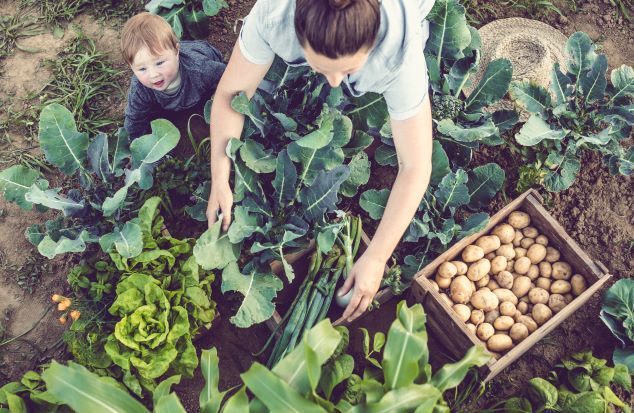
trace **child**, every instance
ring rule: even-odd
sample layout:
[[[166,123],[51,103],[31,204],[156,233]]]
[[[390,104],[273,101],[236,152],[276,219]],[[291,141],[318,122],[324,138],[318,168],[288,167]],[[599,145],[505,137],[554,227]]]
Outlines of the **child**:
[[[121,51],[124,59],[134,73],[131,81],[125,113],[125,126],[131,140],[150,132],[150,122],[157,118],[175,114],[182,111],[196,109],[200,111],[213,94],[225,68],[221,53],[205,41],[183,41],[179,42],[169,24],[159,16],[145,12],[132,17],[124,26],[121,38]]]

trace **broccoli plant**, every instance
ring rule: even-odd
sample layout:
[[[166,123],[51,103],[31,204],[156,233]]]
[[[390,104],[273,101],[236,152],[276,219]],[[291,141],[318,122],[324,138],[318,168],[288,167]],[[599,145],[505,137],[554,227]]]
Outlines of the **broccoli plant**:
[[[229,8],[225,0],[204,0],[200,1],[184,0],[152,0],[145,5],[145,9],[149,12],[161,16],[170,24],[176,35],[179,39],[189,38],[198,39],[205,39],[209,34],[209,18],[215,16],[224,8]]]
[[[605,55],[595,54],[595,46],[585,32],[576,32],[566,42],[566,52],[570,57],[565,74],[557,63],[553,66],[549,89],[530,82],[512,82],[510,93],[515,102],[532,114],[515,137],[516,141],[521,145],[534,148],[537,161],[542,163],[544,172],[543,186],[550,191],[557,192],[570,188],[581,168],[578,154],[585,149],[602,153],[609,170],[613,174],[631,175],[634,165],[634,146],[624,147],[631,134],[634,121],[634,70],[629,66],[624,65],[612,71],[610,77],[612,85],[608,85],[605,76],[607,69],[607,59]]]
[[[157,162],[176,146],[180,138],[179,130],[167,120],[159,119],[151,123],[152,133],[129,142],[127,132],[120,128],[117,135],[109,137],[101,132],[91,140],[86,133],[78,131],[71,112],[59,104],[50,104],[42,110],[39,123],[39,142],[48,162],[55,166],[67,177],[75,176],[70,189],[56,188],[49,189],[49,183],[36,171],[21,165],[14,165],[0,173],[0,189],[7,200],[17,203],[22,209],[43,211],[49,208],[61,211],[62,215],[41,225],[32,225],[26,232],[26,236],[42,255],[51,258],[63,253],[84,251],[88,243],[100,243],[106,253],[114,248],[123,255],[130,257],[135,253],[128,247],[141,244],[140,232],[135,224],[126,222],[140,206],[135,201],[139,192],[151,188],[153,184],[152,172]]]

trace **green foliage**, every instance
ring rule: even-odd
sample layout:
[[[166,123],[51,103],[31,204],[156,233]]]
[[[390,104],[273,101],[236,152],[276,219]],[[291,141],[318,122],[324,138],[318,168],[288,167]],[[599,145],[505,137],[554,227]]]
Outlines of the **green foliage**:
[[[176,35],[179,39],[203,39],[209,36],[209,18],[218,14],[221,9],[229,7],[225,0],[152,0],[145,5],[145,9],[151,13],[156,14],[162,17],[170,24]]]
[[[634,372],[634,281],[630,279],[623,279],[616,282],[604,295],[602,308],[600,313],[600,317],[620,343],[620,347],[616,348],[613,354],[613,361],[615,364],[624,364],[632,372]]]
[[[140,231],[132,224],[125,222],[138,207],[139,189],[146,190],[153,186],[152,170],[155,164],[177,145],[180,136],[178,130],[168,121],[161,119],[152,122],[152,133],[129,142],[127,132],[121,128],[114,137],[99,133],[91,140],[85,132],[79,132],[71,112],[59,104],[51,104],[43,108],[40,119],[38,137],[47,161],[58,168],[64,175],[78,179],[73,188],[65,191],[61,188],[49,189],[49,183],[37,171],[17,165],[0,172],[0,189],[8,201],[16,202],[22,209],[29,210],[34,206],[40,211],[51,209],[59,210],[62,214],[42,225],[32,225],[26,232],[27,239],[36,246],[41,254],[49,258],[68,252],[83,252],[87,244],[100,242],[105,252],[115,249],[129,258],[139,253],[141,244]]]
[[[521,145],[535,148],[537,160],[544,165],[543,186],[550,191],[558,192],[569,188],[575,180],[581,166],[577,156],[584,148],[604,154],[604,162],[612,174],[631,175],[634,163],[634,148],[625,146],[630,136],[634,122],[634,70],[627,65],[611,70],[611,86],[606,83],[607,60],[605,56],[596,54],[594,44],[584,32],[577,32],[568,39],[566,46],[570,59],[567,73],[562,72],[558,64],[553,65],[550,89],[528,82],[512,82],[510,93],[515,102],[532,114],[514,139]]]
[[[458,98],[451,95],[444,95],[435,94],[432,99],[432,115],[433,119],[449,119],[453,120],[457,118],[463,108],[463,102]]]
[[[0,387],[0,411],[14,413],[18,413],[35,411],[58,412],[65,412],[66,410],[58,408],[63,403],[58,401],[52,393],[46,390],[46,386],[40,374],[35,371],[26,371],[19,381],[7,383]]]
[[[624,412],[631,412],[631,407],[620,400],[610,387],[616,385],[628,391],[632,389],[631,377],[627,367],[622,364],[617,364],[613,367],[608,367],[606,360],[595,358],[590,351],[573,354],[570,358],[562,361],[551,374],[551,382],[541,378],[534,378],[529,381],[523,397],[513,397],[504,403],[504,412],[539,412],[548,411],[600,413],[618,408]]]

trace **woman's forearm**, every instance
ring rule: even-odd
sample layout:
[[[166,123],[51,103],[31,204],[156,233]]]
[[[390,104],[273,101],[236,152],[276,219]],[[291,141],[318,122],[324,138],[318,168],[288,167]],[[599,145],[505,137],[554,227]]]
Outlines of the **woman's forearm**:
[[[431,172],[431,161],[420,160],[425,166],[400,169],[391,191],[383,216],[367,252],[372,256],[386,263],[396,247],[402,236],[409,226],[427,188]]]

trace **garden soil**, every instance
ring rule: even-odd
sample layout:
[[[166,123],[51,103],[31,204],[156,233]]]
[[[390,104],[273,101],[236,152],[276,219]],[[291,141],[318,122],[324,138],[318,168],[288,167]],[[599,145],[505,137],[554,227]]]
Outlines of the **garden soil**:
[[[34,222],[44,222],[45,216],[32,212],[26,213],[0,199],[0,334],[6,328],[5,337],[14,337],[36,326],[30,332],[9,346],[0,347],[0,382],[16,379],[23,372],[50,356],[61,357],[60,338],[64,328],[57,323],[58,312],[51,307],[50,294],[67,291],[66,274],[74,259],[66,257],[53,260],[51,270],[42,276],[31,294],[18,286],[16,272],[10,267],[38,253],[23,236],[25,229]],[[583,155],[581,176],[569,190],[546,198],[546,207],[590,256],[603,262],[614,276],[614,280],[632,277],[634,237],[633,188],[631,179],[610,176],[602,165],[599,156]],[[524,387],[527,380],[538,375],[544,377],[560,359],[570,353],[591,348],[598,357],[610,358],[615,343],[610,333],[599,320],[600,296],[596,296],[488,385],[482,398],[461,407],[476,410],[489,405],[497,399],[515,393]],[[555,2],[564,12],[565,18],[554,15],[539,19],[558,28],[567,36],[581,29],[602,47],[612,68],[624,64],[634,65],[634,23],[620,22],[615,9],[607,0],[582,1],[576,11],[570,10],[569,3]],[[13,110],[25,110],[33,101],[28,99],[30,92],[37,92],[48,80],[49,73],[41,67],[42,59],[54,58],[73,31],[68,28],[63,39],[57,39],[47,31],[40,35],[19,40],[20,44],[38,51],[29,53],[18,50],[0,62],[0,126],[8,117],[7,105]],[[229,318],[236,307],[231,297],[222,296],[216,287],[213,298],[218,302],[219,315],[211,330],[196,342],[198,348],[216,347],[220,356],[221,388],[226,389],[240,384],[239,373],[246,371],[254,359],[253,355],[264,343],[270,333],[264,325],[241,330],[230,324]],[[234,28],[236,20],[247,15],[255,0],[229,0],[230,7],[212,20],[212,32],[209,39],[228,58],[236,39]],[[362,335],[357,327],[387,332],[394,317],[397,299],[393,299],[351,326],[351,350],[358,368],[365,365],[362,349]],[[95,40],[99,49],[112,55],[113,61],[118,62],[117,43],[121,21],[98,22],[90,15],[81,15],[72,22]],[[512,151],[487,148],[475,156],[476,163],[499,162],[507,171],[507,193],[512,194],[517,177],[518,158]],[[198,371],[194,379],[184,381],[176,388],[188,412],[198,412],[198,394],[204,383]],[[491,11],[480,18],[482,25],[498,17],[529,17],[520,10],[493,4]],[[0,138],[7,133],[17,147],[28,147],[34,138],[24,129],[0,129]],[[368,187],[388,187],[396,174],[388,168],[376,168]],[[431,362],[437,366],[446,361],[444,349],[430,336]],[[0,0],[0,14],[12,13],[19,2]],[[499,196],[491,203],[490,212],[494,213],[511,199]],[[122,113],[125,102],[122,94],[112,105],[113,111]],[[0,139],[0,161],[4,162],[10,148]],[[125,75],[120,88],[126,91],[129,80]],[[622,395],[630,404],[634,404],[632,395]]]

